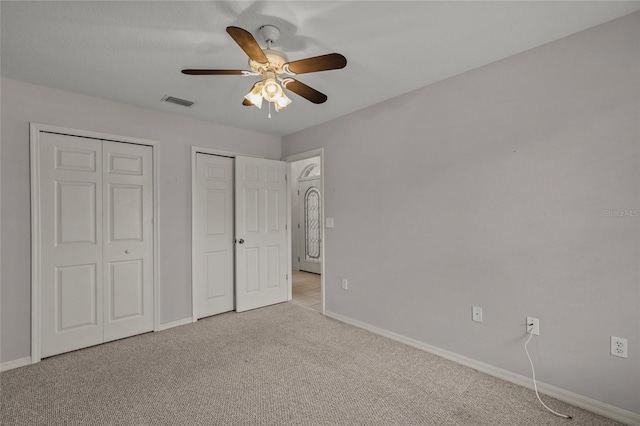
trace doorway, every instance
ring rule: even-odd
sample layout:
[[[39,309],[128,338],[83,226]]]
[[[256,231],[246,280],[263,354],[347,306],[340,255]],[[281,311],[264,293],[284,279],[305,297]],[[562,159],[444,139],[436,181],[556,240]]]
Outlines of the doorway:
[[[292,302],[324,313],[324,298],[322,273],[323,269],[324,250],[323,237],[323,214],[324,206],[322,170],[322,149],[285,158],[290,164],[290,175],[291,219],[292,227],[291,238],[292,256],[291,260],[292,268]]]

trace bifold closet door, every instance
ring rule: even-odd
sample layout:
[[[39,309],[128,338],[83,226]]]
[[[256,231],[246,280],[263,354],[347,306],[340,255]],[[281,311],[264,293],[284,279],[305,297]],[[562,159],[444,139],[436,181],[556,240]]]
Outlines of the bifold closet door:
[[[153,330],[153,193],[152,148],[148,146],[103,141],[103,206],[104,212],[103,233],[103,259],[104,341],[110,341]]]
[[[152,147],[119,143],[52,133],[41,132],[39,136],[39,211],[40,305],[41,356],[45,357],[153,330],[153,198]]]
[[[41,316],[41,355],[44,357],[93,345],[103,342],[103,282],[102,161],[102,141],[59,134],[40,133],[40,230],[41,286],[40,296]]]

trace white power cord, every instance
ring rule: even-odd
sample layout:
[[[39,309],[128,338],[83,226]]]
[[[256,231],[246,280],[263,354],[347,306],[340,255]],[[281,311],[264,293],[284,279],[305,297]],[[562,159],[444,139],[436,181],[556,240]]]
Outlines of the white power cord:
[[[529,337],[524,346],[525,351],[529,360],[531,366],[532,372],[533,381],[535,393],[537,397],[540,402],[547,410],[556,415],[563,418],[568,419],[572,419],[572,416],[567,415],[559,413],[548,407],[541,399],[538,392],[535,375],[535,371],[533,363],[529,353],[527,349],[527,346],[533,335],[531,331]]]

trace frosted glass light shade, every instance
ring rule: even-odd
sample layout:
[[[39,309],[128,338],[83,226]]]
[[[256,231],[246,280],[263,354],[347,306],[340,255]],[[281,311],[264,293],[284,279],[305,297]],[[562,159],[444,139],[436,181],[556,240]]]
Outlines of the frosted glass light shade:
[[[284,108],[290,104],[292,102],[282,90],[281,96],[277,99],[274,101],[276,111],[278,111]]]
[[[262,82],[258,82],[253,86],[251,90],[245,97],[247,100],[260,109],[262,105],[263,99],[261,92],[262,90]]]
[[[268,102],[273,102],[279,98],[282,94],[282,89],[275,79],[271,78],[267,78],[264,82],[264,86],[262,88],[262,95]]]

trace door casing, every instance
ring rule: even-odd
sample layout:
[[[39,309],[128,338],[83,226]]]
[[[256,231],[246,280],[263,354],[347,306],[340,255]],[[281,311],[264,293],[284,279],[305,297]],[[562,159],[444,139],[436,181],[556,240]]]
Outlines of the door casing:
[[[39,141],[41,132],[56,133],[123,143],[127,143],[150,146],[152,150],[153,166],[153,230],[153,321],[154,332],[159,330],[159,288],[158,237],[159,233],[158,202],[158,158],[157,141],[62,127],[34,123],[30,123],[30,160],[31,192],[31,363],[38,363],[41,359],[41,341],[40,318],[41,303],[40,296],[41,288],[40,227],[40,187],[39,164],[40,158]]]

